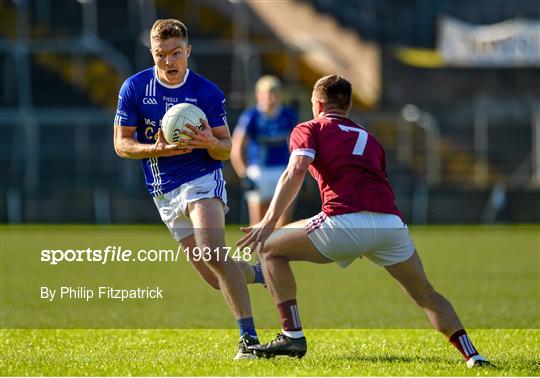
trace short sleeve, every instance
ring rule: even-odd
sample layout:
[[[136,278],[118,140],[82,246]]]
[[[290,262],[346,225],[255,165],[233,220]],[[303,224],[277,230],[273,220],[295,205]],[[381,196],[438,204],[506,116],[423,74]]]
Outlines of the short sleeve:
[[[317,143],[313,128],[308,124],[300,124],[294,128],[291,134],[290,141],[290,146],[291,156],[307,156],[315,159],[317,148]]]
[[[137,126],[139,123],[139,119],[134,85],[132,81],[126,80],[123,84],[119,92],[118,99],[118,103],[114,121],[114,125],[129,126]]]
[[[229,125],[228,124],[226,116],[227,112],[226,101],[225,97],[222,91],[216,88],[208,99],[207,105],[205,113],[209,123],[210,127],[217,127],[225,125]]]

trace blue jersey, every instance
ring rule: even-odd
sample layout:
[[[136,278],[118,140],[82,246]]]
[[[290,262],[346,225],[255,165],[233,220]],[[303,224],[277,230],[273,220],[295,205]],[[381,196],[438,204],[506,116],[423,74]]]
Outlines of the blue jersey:
[[[152,144],[157,140],[157,132],[161,125],[161,120],[167,109],[178,103],[192,103],[202,109],[206,116],[211,127],[216,127],[226,125],[226,108],[224,94],[215,84],[188,69],[182,83],[173,86],[162,83],[158,78],[154,66],[136,74],[125,81],[120,90],[116,115],[114,124],[122,126],[137,126],[136,138],[139,143]],[[207,174],[218,168],[222,168],[222,162],[211,158],[206,149],[194,149],[191,153],[170,157],[148,158],[141,159],[147,188],[152,196],[157,196],[168,192],[187,182]]]
[[[246,156],[248,165],[275,166],[283,166],[287,165],[289,158],[288,139],[291,132],[297,122],[297,115],[292,109],[284,107],[280,107],[275,116],[270,117],[261,112],[256,108],[252,108],[244,111],[240,117],[236,127],[244,130],[249,139]]]

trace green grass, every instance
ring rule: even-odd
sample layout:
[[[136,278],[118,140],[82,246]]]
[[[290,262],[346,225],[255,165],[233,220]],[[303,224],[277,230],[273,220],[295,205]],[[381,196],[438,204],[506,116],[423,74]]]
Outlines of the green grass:
[[[226,308],[220,293],[205,285],[186,261],[171,263],[75,263],[50,265],[40,261],[40,250],[58,248],[103,248],[108,245],[130,248],[177,248],[164,226],[0,226],[0,314],[1,328],[0,375],[345,375],[539,375],[540,226],[481,226],[415,227],[411,232],[430,279],[436,288],[451,300],[479,349],[497,365],[499,369],[467,370],[460,356],[442,336],[431,330],[425,316],[402,292],[384,270],[360,259],[344,271],[335,265],[293,264],[298,286],[298,301],[310,348],[304,359],[261,360],[236,363],[232,361],[237,340],[234,320]],[[69,285],[130,287],[159,285],[165,289],[165,299],[160,301],[141,300],[119,303],[105,300],[89,302],[79,301],[48,302],[39,299],[39,289],[43,286]],[[262,340],[268,340],[279,325],[278,314],[266,290],[259,285],[249,287],[255,318]],[[229,246],[240,237],[239,228],[230,226],[227,231]]]
[[[475,330],[470,333],[472,338],[485,355],[489,356],[497,367],[471,371],[467,369],[459,354],[436,332],[428,330],[306,330],[310,350],[302,360],[285,358],[249,361],[233,361],[236,332],[232,330],[1,330],[2,348],[0,363],[0,375],[71,375],[140,375],[211,376],[215,375],[242,376],[306,376],[411,375],[460,376],[464,375],[497,376],[536,376],[540,371],[538,356],[538,330]],[[266,331],[260,334],[265,340],[272,336]]]

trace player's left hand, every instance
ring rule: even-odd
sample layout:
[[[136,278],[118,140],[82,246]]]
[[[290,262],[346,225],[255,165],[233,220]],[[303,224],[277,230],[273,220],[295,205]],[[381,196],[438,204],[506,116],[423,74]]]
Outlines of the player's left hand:
[[[240,248],[252,246],[253,250],[257,251],[257,253],[264,251],[264,245],[269,236],[272,234],[275,229],[276,223],[267,221],[263,219],[262,221],[252,226],[246,227],[241,227],[241,229],[246,235],[235,244]]]
[[[201,118],[200,120],[202,127],[202,129],[197,128],[191,124],[187,123],[184,125],[190,130],[183,130],[181,133],[192,139],[186,140],[182,143],[182,147],[189,149],[201,148],[206,149],[211,149],[219,144],[219,139],[214,136],[211,128],[208,123],[205,119]]]

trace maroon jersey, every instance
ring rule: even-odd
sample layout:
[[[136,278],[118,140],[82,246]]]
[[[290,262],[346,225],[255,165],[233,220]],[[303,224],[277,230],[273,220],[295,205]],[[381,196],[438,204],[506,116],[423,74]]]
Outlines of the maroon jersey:
[[[377,139],[368,133],[364,128],[345,117],[335,114],[326,114],[322,117],[297,125],[293,130],[290,140],[290,147],[292,155],[300,155],[311,156],[314,160],[308,169],[318,184],[322,201],[322,211],[329,216],[364,211],[401,215],[395,204],[395,197],[387,178],[385,156],[384,149]]]

